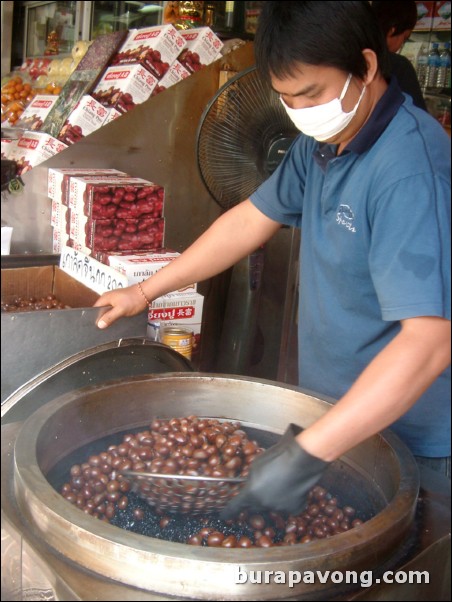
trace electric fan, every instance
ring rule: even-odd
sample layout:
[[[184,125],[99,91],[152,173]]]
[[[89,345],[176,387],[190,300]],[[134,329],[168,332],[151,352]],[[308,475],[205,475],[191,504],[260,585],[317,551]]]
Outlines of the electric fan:
[[[197,153],[198,165],[202,180],[214,200],[226,211],[250,196],[264,180],[270,176],[280,163],[295,138],[299,133],[287,115],[277,95],[268,82],[261,78],[256,68],[252,67],[237,74],[222,86],[203,112],[197,134]],[[232,272],[219,347],[218,368],[227,373],[249,374],[250,367],[256,355],[257,341],[263,339],[257,321],[261,283],[264,266],[264,251],[262,247],[237,264]]]
[[[202,179],[208,190],[217,203],[224,209],[228,209],[247,198],[278,166],[298,132],[282,106],[278,96],[267,82],[260,77],[256,67],[251,67],[237,74],[222,86],[206,108],[201,118],[197,136],[197,152],[198,164]]]

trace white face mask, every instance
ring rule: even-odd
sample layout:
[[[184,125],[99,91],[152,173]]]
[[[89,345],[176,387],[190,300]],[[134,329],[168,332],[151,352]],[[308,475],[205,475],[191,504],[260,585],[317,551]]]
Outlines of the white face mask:
[[[288,115],[298,129],[305,134],[314,138],[319,141],[324,141],[334,137],[345,129],[354,117],[357,111],[367,86],[364,86],[361,94],[354,108],[348,113],[343,111],[341,102],[347,92],[352,76],[350,73],[340,96],[327,103],[307,108],[293,109],[288,106],[280,96],[280,99]]]

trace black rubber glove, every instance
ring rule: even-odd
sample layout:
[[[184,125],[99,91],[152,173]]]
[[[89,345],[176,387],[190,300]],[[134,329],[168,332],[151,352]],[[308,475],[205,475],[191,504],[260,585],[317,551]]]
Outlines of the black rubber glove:
[[[249,508],[254,511],[265,510],[280,511],[295,515],[299,514],[304,508],[309,491],[319,480],[329,463],[313,456],[306,452],[298,443],[295,438],[303,429],[291,423],[280,441],[260,455],[252,463],[248,479],[242,490],[229,503],[220,514],[223,520],[231,519],[242,511]]]

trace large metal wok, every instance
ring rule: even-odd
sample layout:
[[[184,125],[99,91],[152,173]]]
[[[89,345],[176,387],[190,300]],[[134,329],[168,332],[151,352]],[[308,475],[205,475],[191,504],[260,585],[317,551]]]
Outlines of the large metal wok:
[[[55,554],[68,559],[75,570],[101,577],[99,592],[91,592],[93,599],[102,599],[102,582],[106,579],[151,593],[182,598],[244,600],[289,598],[329,599],[334,583],[299,583],[290,589],[288,584],[236,584],[238,570],[285,571],[332,570],[375,571],[400,559],[400,549],[412,532],[419,482],[415,461],[404,445],[391,433],[372,437],[332,466],[324,480],[326,486],[336,491],[344,503],[351,503],[375,516],[363,525],[333,538],[295,546],[245,550],[196,547],[156,539],[128,532],[88,516],[64,500],[45,478],[59,461],[81,447],[113,434],[143,426],[153,418],[194,415],[236,419],[266,437],[274,437],[283,432],[290,421],[306,427],[328,410],[328,403],[294,388],[263,380],[249,380],[240,377],[187,373],[172,373],[145,377],[139,376],[77,390],[57,398],[34,412],[22,425],[16,440],[14,452],[14,479],[15,497],[20,513],[33,532]]]

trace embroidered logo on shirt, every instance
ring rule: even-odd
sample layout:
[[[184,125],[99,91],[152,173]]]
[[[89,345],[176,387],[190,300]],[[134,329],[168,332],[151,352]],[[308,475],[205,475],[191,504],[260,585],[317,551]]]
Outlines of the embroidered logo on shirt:
[[[336,222],[340,225],[346,227],[350,232],[356,233],[356,229],[354,225],[354,220],[355,216],[350,206],[346,204],[341,204],[338,209],[336,216]]]

